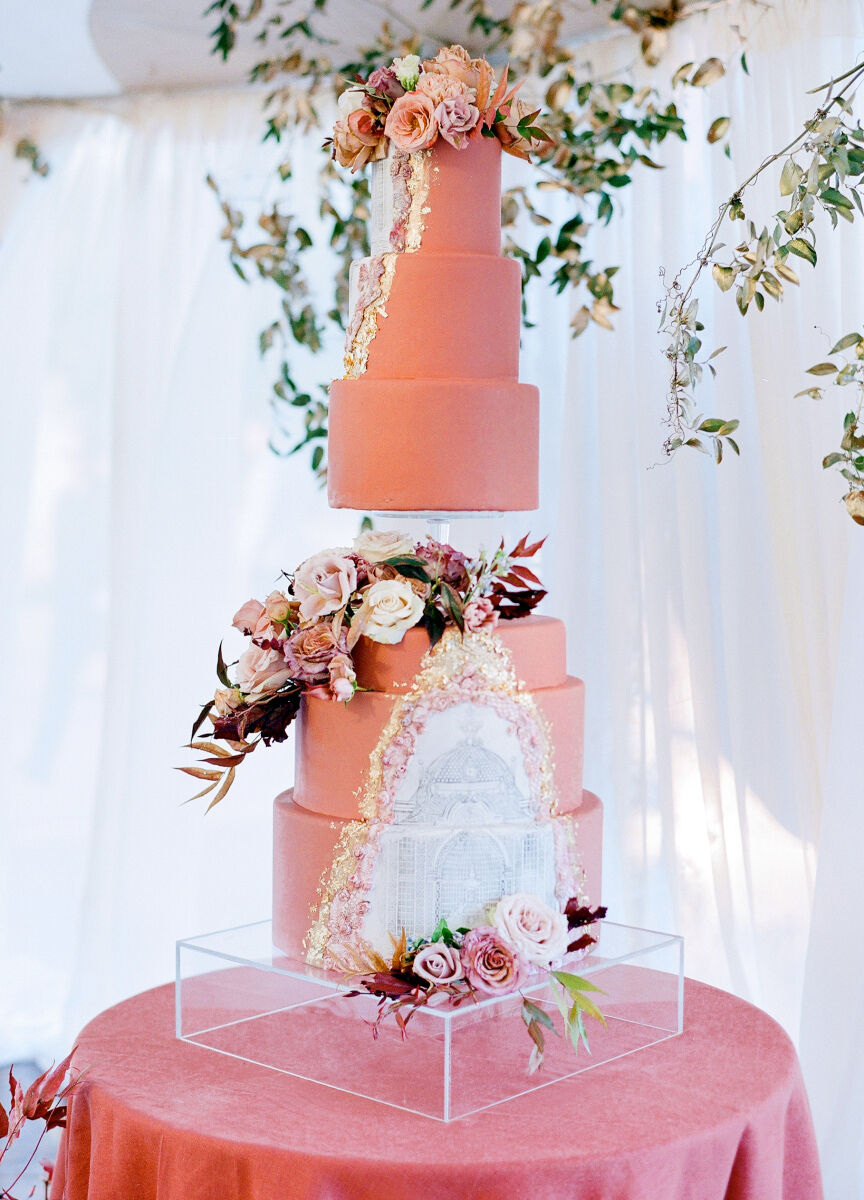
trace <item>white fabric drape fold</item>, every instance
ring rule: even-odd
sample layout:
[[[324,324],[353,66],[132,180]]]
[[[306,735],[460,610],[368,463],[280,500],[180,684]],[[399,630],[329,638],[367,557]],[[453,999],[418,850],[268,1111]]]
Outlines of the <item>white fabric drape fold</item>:
[[[686,934],[688,973],[736,992],[775,1015],[800,1042],[834,1200],[864,1196],[860,1165],[864,1095],[851,1063],[864,1004],[854,927],[862,886],[855,859],[864,791],[854,761],[863,550],[820,459],[837,441],[839,402],[792,399],[834,338],[860,324],[864,301],[858,226],[822,234],[816,275],[802,264],[802,289],[746,323],[708,281],[702,303],[710,346],[728,345],[704,407],[741,420],[742,457],[717,468],[698,454],[658,466],[666,377],[657,328],[658,265],[673,271],[694,255],[721,199],[812,111],[806,90],[846,67],[864,47],[864,4],[782,2],[750,26],[748,78],[736,68],[735,13],[726,4],[673,30],[668,69],[720,53],[731,69],[710,91],[679,93],[691,140],[659,148],[664,171],[643,171],[621,198],[622,214],[592,241],[594,261],[618,265],[616,331],[569,340],[569,304],[541,291],[530,299],[536,327],[523,337],[522,378],[540,385],[543,401],[542,512],[505,521],[506,534],[551,533],[541,564],[551,611],[567,620],[570,668],[587,681],[586,783],[606,802],[604,898],[618,919]],[[53,168],[46,181],[8,176],[0,193],[0,459],[4,560],[0,628],[7,720],[0,803],[0,1058],[58,1052],[99,1007],[172,975],[174,938],[259,918],[269,911],[270,799],[291,780],[291,745],[253,756],[228,800],[204,820],[199,805],[181,807],[189,781],[173,774],[193,714],[211,686],[215,643],[238,605],[316,548],[350,540],[357,517],[329,511],[301,461],[280,461],[267,450],[269,366],[257,360],[256,332],[272,319],[268,288],[245,288],[226,266],[219,210],[202,180],[209,170],[240,202],[260,196],[275,147],[261,146],[259,98],[239,93],[117,101],[102,107],[12,109],[12,126],[35,136]],[[313,229],[317,136],[289,145],[295,172],[283,199]],[[589,47],[598,71],[640,71],[633,41],[622,38]],[[702,136],[716,115],[731,115],[731,162]],[[773,182],[749,201],[755,221],[778,208]],[[497,536],[500,525],[467,522],[465,542]],[[313,379],[338,373],[336,342],[330,361],[315,364]]]

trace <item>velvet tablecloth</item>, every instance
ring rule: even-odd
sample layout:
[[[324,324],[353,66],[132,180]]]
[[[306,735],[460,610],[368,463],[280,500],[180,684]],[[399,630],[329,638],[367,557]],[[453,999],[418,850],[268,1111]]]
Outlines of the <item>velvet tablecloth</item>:
[[[822,1192],[812,1123],[794,1049],[784,1032],[761,1011],[714,988],[687,981],[684,1035],[447,1125],[295,1078],[174,1039],[173,987],[144,992],[98,1016],[81,1034],[76,1063],[89,1071],[73,1101],[51,1196],[57,1200],[232,1200],[650,1200],[821,1200]]]

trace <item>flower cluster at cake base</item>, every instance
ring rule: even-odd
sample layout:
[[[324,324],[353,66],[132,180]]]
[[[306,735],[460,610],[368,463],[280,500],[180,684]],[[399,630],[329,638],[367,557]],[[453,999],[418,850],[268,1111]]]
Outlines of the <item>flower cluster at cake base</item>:
[[[472,58],[461,45],[442,47],[434,58],[422,61],[416,54],[396,58],[387,66],[376,69],[366,79],[357,74],[339,98],[339,116],[331,139],[333,158],[352,171],[385,157],[391,144],[396,150],[413,152],[431,148],[440,138],[458,150],[466,149],[471,138],[480,135],[497,138],[505,151],[527,160],[532,150],[549,145],[549,136],[534,124],[539,114],[516,95],[520,84],[508,90],[506,67],[499,82],[486,58]]]
[[[371,1031],[376,1038],[381,1021],[392,1016],[404,1035],[410,1018],[422,1007],[447,1005],[454,1007],[492,997],[505,997],[547,980],[574,1051],[581,1045],[590,1052],[584,1017],[592,1017],[606,1024],[601,1010],[585,993],[602,990],[583,978],[563,969],[567,956],[583,957],[598,939],[588,928],[607,915],[604,907],[590,909],[575,899],[568,901],[562,913],[535,896],[518,893],[503,897],[487,912],[487,924],[452,930],[443,919],[429,938],[407,940],[404,930],[399,938],[392,937],[394,951],[389,961],[370,948],[343,951],[340,966],[350,976],[360,976],[352,996],[367,994],[379,997],[378,1014]],[[545,1050],[545,1032],[559,1033],[552,1016],[547,1010],[523,994],[522,1016],[533,1045],[528,1070],[533,1073],[542,1064]]]
[[[419,541],[398,531],[367,531],[356,538],[352,546],[323,550],[304,561],[293,573],[284,573],[285,585],[261,600],[248,600],[236,613],[232,624],[249,642],[233,664],[224,662],[221,644],[217,656],[218,688],[199,713],[192,730],[190,747],[205,754],[198,766],[179,768],[205,784],[193,800],[214,792],[209,807],[221,800],[233,783],[236,768],[257,745],[283,741],[305,695],[347,704],[359,689],[352,653],[361,637],[391,646],[399,643],[410,628],[422,624],[433,647],[451,626],[463,636],[493,630],[498,621],[527,615],[546,594],[536,575],[521,561],[535,555],[543,543],[523,539],[507,554],[502,542],[494,552],[470,559],[449,545],[427,537]],[[211,722],[211,739],[195,739],[205,721]]]

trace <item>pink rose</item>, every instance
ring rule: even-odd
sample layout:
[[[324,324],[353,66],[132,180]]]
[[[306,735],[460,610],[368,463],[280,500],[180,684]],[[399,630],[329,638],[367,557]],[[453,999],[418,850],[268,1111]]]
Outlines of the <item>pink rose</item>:
[[[528,963],[505,941],[500,937],[496,929],[486,926],[481,926],[471,930],[464,936],[461,952],[461,959],[467,980],[477,990],[495,995],[502,995],[516,991],[525,981],[529,970]]]
[[[430,74],[443,74],[459,81],[474,93],[473,100],[481,113],[486,109],[493,89],[494,74],[490,65],[484,58],[472,59],[466,50],[458,45],[441,48],[435,59],[423,61],[423,72]]]
[[[299,614],[304,621],[310,621],[335,612],[346,605],[357,585],[357,565],[342,550],[326,550],[312,556],[298,567],[294,580],[294,595],[300,601]]]
[[[275,691],[291,677],[291,672],[286,665],[283,655],[276,650],[259,647],[253,643],[240,657],[237,667],[237,682],[242,691],[247,694],[262,691]]]
[[[443,99],[434,110],[440,135],[456,149],[468,148],[468,135],[476,126],[480,118],[480,111],[461,95]]]
[[[264,605],[254,599],[250,599],[235,613],[232,624],[234,628],[247,635],[251,635],[258,622],[265,612]]]
[[[470,632],[477,632],[483,629],[492,630],[497,625],[499,614],[488,597],[483,597],[476,600],[470,601],[464,606],[463,615],[465,629]]]
[[[432,145],[437,138],[438,132],[434,102],[427,96],[418,92],[409,92],[396,100],[387,118],[385,125],[385,133],[399,150],[408,152],[422,150]]]
[[[441,941],[425,943],[417,952],[412,963],[413,974],[432,984],[441,984],[454,983],[464,978],[464,972],[459,951],[456,947],[449,946]]]
[[[329,622],[320,623],[295,631],[285,642],[283,647],[284,659],[290,669],[291,676],[299,681],[309,683],[318,683],[328,678],[329,665],[334,656],[344,648],[344,638],[336,636]]]
[[[534,965],[545,966],[566,954],[569,938],[568,923],[565,915],[547,905],[536,896],[518,893],[502,898],[497,904],[492,916],[494,928],[517,952]]]
[[[356,675],[350,655],[339,652],[331,659],[328,667],[330,690],[334,700],[344,702],[351,701],[355,689]]]
[[[443,579],[458,589],[468,586],[467,560],[465,556],[448,544],[438,542],[432,539],[426,539],[426,541],[418,543],[415,550],[416,555],[428,563],[436,577]]]

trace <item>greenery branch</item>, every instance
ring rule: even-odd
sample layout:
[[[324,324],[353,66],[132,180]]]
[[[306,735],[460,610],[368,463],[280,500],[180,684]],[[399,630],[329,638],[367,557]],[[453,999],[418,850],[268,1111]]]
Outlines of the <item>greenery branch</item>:
[[[789,263],[797,257],[814,267],[817,262],[815,218],[820,210],[828,215],[834,229],[841,219],[853,223],[856,209],[864,216],[861,190],[864,177],[864,131],[852,111],[852,96],[864,73],[864,64],[859,64],[814,89],[811,94],[825,93],[822,103],[791,142],[767,156],[721,205],[696,258],[680,270],[666,288],[660,328],[668,340],[665,353],[671,367],[666,419],[669,432],[663,447],[668,457],[685,445],[722,459],[724,446],[739,452],[733,435],[739,423],[736,418],[706,417],[698,412],[694,394],[706,368],[716,376],[713,361],[724,347],[701,359],[704,327],[700,320],[696,289],[704,270],[710,266],[714,281],[723,293],[734,288],[740,314],[763,310],[766,298],[781,301],[785,284],[799,285],[799,276]],[[744,194],[768,169],[783,160],[778,191],[786,203],[761,230],[746,216]],[[732,250],[719,240],[726,221],[743,221],[746,234]],[[851,460],[843,459],[846,480],[854,489],[861,483],[856,453]],[[840,386],[860,380],[857,373],[828,365],[824,373],[837,373]],[[861,344],[844,338],[835,346],[834,351]],[[860,407],[851,417],[857,428],[860,418]],[[821,389],[806,389],[803,394],[821,393]],[[849,445],[842,454],[861,448]],[[843,428],[848,441],[849,421]]]

